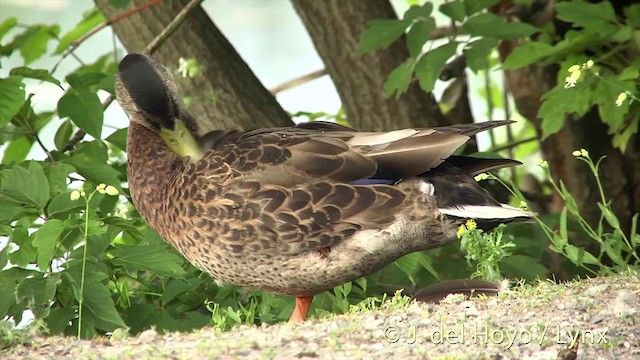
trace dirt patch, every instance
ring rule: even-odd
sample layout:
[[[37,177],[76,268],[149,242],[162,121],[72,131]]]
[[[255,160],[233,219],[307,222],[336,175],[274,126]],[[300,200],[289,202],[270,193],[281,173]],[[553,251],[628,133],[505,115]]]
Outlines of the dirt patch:
[[[145,331],[138,336],[119,339],[104,338],[88,341],[67,337],[49,337],[35,336],[30,343],[9,348],[1,357],[5,359],[141,359],[267,358],[386,358],[403,359],[418,358],[441,359],[573,359],[575,355],[579,359],[640,359],[640,278],[637,272],[624,275],[586,280],[559,285],[543,282],[535,286],[518,287],[495,298],[466,300],[461,296],[450,296],[439,304],[411,304],[404,308],[391,307],[311,321],[301,324],[282,324],[258,327],[241,326],[222,334],[206,328],[192,333],[157,334],[154,330]]]

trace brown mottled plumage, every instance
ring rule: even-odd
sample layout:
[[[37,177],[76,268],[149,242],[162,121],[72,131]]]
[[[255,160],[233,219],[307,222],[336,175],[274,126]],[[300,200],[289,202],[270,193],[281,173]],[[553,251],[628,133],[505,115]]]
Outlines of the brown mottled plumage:
[[[515,165],[516,161],[500,159],[474,159],[450,155],[477,132],[508,123],[504,121],[429,129],[407,129],[383,133],[359,132],[337,124],[317,122],[292,127],[252,130],[219,130],[199,137],[194,122],[177,97],[172,80],[164,68],[146,56],[131,53],[120,63],[117,84],[118,100],[131,116],[128,141],[129,187],[136,207],[149,226],[194,264],[220,282],[262,289],[298,297],[300,302],[316,294],[373,272],[406,254],[444,245],[454,240],[456,231],[468,211],[476,217],[480,226],[493,227],[499,222],[527,219],[530,213],[499,204],[468,175],[488,169]],[[193,140],[196,148],[181,154],[179,139]],[[304,307],[294,320],[305,317]]]

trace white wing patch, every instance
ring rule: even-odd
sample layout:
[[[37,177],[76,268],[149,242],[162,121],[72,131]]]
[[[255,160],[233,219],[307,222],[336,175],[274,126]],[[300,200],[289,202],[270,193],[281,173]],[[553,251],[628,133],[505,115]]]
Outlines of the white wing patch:
[[[534,213],[529,211],[523,210],[504,204],[499,204],[502,206],[485,206],[469,205],[450,208],[439,209],[440,212],[446,215],[469,219],[507,219],[525,217],[533,217]]]

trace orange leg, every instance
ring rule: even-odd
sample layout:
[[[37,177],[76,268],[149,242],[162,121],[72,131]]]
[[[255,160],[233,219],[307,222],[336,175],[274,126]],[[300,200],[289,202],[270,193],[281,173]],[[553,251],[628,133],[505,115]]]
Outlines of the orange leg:
[[[313,299],[312,295],[308,297],[296,297],[294,310],[288,322],[304,322],[306,318],[307,314]]]

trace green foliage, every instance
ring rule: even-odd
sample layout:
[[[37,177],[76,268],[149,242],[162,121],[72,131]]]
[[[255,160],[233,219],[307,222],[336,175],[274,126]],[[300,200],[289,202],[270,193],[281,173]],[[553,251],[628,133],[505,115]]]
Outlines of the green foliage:
[[[456,54],[460,44],[464,44],[462,51],[470,61],[470,67],[474,72],[486,68],[488,56],[496,45],[499,39],[514,39],[530,36],[540,30],[528,24],[507,22],[504,18],[483,11],[498,1],[455,0],[443,4],[437,9],[463,30],[460,34],[449,38],[447,43],[438,47],[431,45],[429,51],[423,53],[423,47],[430,39],[430,35],[436,28],[436,23],[432,13],[434,9],[432,3],[428,2],[422,5],[412,5],[400,21],[388,19],[371,21],[366,31],[362,34],[358,48],[359,52],[368,52],[388,47],[406,33],[406,44],[411,57],[392,71],[384,87],[387,96],[395,94],[397,98],[407,91],[415,73],[421,88],[426,91],[432,91],[446,62]],[[464,42],[456,39],[465,38]]]
[[[499,263],[505,258],[512,255],[507,249],[511,249],[516,246],[512,241],[503,242],[503,232],[505,225],[502,224],[489,233],[477,228],[475,221],[469,220],[466,224],[461,226],[458,232],[458,236],[461,240],[461,249],[467,253],[466,257],[468,264],[476,263],[476,271],[470,276],[473,278],[480,278],[490,281],[498,281],[502,279]]]

